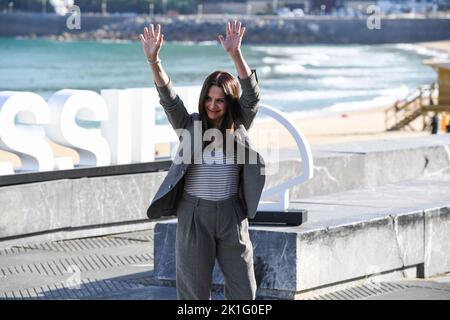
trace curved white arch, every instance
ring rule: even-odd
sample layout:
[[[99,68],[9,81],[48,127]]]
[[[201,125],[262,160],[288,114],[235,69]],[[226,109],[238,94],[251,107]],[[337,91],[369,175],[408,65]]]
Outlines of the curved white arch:
[[[313,160],[311,148],[303,132],[298,128],[294,122],[290,120],[280,111],[270,106],[261,103],[258,113],[269,116],[277,121],[287,129],[295,141],[301,157],[301,174],[295,178],[285,181],[278,185],[267,190],[262,193],[260,202],[258,206],[258,210],[263,211],[283,211],[287,209],[289,205],[289,189],[297,185],[305,182],[313,177]],[[278,194],[278,202],[268,201],[264,199]]]

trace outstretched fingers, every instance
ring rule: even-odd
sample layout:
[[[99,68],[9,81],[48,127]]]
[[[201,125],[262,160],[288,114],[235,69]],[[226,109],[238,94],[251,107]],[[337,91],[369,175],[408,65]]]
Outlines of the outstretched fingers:
[[[144,40],[148,40],[149,36],[149,32],[147,27],[145,27],[144,30]]]
[[[159,39],[161,34],[161,28],[160,24],[158,24],[156,30],[156,35],[155,33],[156,39],[160,40]]]
[[[150,35],[152,38],[155,37],[154,25],[152,23],[150,26]]]
[[[228,20],[227,23],[226,32],[227,37],[231,35],[238,34],[236,35],[242,36],[244,33],[245,27],[242,27],[242,23],[237,21],[235,18],[231,24]]]
[[[161,33],[161,25],[157,23],[156,30],[153,24],[150,24],[150,28],[144,27],[144,30],[141,38],[141,35],[140,38],[143,41],[147,41],[151,39],[155,40],[156,42],[160,42],[162,34]]]
[[[243,37],[246,30],[245,26],[244,28],[243,26],[240,32],[240,37],[242,38]]]
[[[222,46],[225,40],[223,36],[221,35],[219,35],[218,37],[220,44],[221,42]]]

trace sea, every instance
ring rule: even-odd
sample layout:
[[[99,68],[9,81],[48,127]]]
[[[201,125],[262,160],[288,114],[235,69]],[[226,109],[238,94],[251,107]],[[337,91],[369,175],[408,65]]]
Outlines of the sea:
[[[435,71],[423,64],[424,60],[434,58],[448,58],[447,54],[422,47],[418,45],[404,43],[400,44],[370,45],[243,45],[242,49],[248,65],[257,72],[261,93],[261,102],[284,112],[300,117],[306,117],[360,110],[389,105],[402,98],[419,86],[433,83],[437,78]],[[46,39],[0,38],[0,91],[29,91],[39,94],[46,100],[56,91],[67,88],[93,90],[99,93],[101,89],[116,88],[132,88],[153,87],[153,80],[140,43],[132,41],[61,41]],[[234,65],[220,45],[214,41],[197,43],[177,43],[165,42],[160,54],[161,60],[175,87],[200,86],[207,75],[216,70],[225,70],[237,75]]]

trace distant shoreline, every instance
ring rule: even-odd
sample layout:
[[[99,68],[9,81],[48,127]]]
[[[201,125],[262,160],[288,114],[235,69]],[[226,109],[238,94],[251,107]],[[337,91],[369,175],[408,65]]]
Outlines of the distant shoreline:
[[[341,18],[327,17],[283,18],[272,16],[238,16],[239,20],[246,26],[248,31],[244,41],[249,44],[371,44],[394,43],[409,43],[424,42],[450,39],[450,18],[411,19],[403,18],[381,20],[380,29],[369,29],[367,25],[367,18]],[[158,23],[164,26],[165,38],[170,41],[191,41],[195,42],[216,40],[218,34],[224,33],[224,24],[232,15],[202,16],[163,16],[157,15],[152,17],[148,15],[122,16],[81,15],[81,30],[68,30],[66,23],[68,17],[51,14],[25,13],[0,13],[0,36],[45,37],[51,37],[58,40],[75,39],[85,39],[98,40],[107,39],[138,40],[138,35],[149,22]]]

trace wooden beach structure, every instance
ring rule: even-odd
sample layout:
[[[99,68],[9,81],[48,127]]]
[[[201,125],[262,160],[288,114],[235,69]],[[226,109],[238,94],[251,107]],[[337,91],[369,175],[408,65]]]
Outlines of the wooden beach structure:
[[[398,100],[393,106],[385,110],[385,127],[387,131],[391,131],[403,129],[417,130],[410,124],[416,119],[422,115],[423,125],[422,130],[427,129],[430,125],[430,120],[432,116],[441,116],[440,129],[445,130],[446,126],[450,124],[450,61],[424,60],[424,64],[431,67],[437,72],[438,76],[437,82],[427,85],[422,85],[402,100]]]

